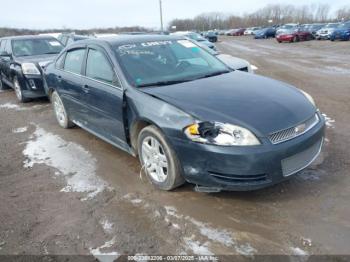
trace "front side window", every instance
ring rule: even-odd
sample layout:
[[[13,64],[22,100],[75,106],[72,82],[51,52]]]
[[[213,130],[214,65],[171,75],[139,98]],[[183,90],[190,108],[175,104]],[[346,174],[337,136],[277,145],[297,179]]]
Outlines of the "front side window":
[[[131,85],[138,87],[167,84],[174,84],[178,82],[192,81],[193,80],[218,74],[231,72],[229,68],[212,55],[205,51],[189,40],[169,40],[165,41],[160,41],[137,43],[133,43],[124,45],[116,46],[115,51],[123,71]]]
[[[64,64],[64,70],[74,73],[79,74],[81,73],[82,66],[85,53],[85,49],[77,49],[75,50],[69,51],[67,52]]]
[[[34,56],[48,54],[56,54],[60,53],[63,48],[63,46],[58,40],[49,38],[47,39],[41,38],[33,39],[22,39],[12,40],[12,46],[13,54],[18,57],[25,56]]]
[[[101,52],[93,49],[89,49],[86,67],[86,76],[92,78],[96,80],[105,82],[111,84],[113,83],[114,77],[114,73],[112,68],[108,60],[105,55]]]

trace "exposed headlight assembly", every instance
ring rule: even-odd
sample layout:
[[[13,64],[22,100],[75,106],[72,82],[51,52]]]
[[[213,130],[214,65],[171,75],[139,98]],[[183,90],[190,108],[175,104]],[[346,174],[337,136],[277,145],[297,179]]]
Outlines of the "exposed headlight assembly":
[[[253,146],[261,144],[254,134],[250,131],[245,128],[239,126],[228,124],[217,123],[207,122],[201,122],[189,126],[185,128],[184,132],[188,138],[195,142],[223,146]]]
[[[32,63],[24,63],[21,65],[23,74],[28,75],[39,75],[41,74],[36,65]]]
[[[316,107],[316,105],[315,101],[312,96],[307,93],[304,91],[300,89],[299,89],[310,102]]]

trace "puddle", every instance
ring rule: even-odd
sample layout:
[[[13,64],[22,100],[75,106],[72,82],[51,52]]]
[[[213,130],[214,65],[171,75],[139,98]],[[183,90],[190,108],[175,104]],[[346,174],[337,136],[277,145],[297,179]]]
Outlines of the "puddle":
[[[96,159],[86,150],[81,146],[75,143],[66,141],[57,135],[47,132],[43,128],[37,127],[32,140],[28,141],[23,153],[27,158],[24,162],[24,168],[30,168],[37,164],[45,164],[58,170],[55,175],[63,175],[68,185],[61,190],[63,192],[74,192],[87,193],[87,196],[81,200],[86,200],[94,198],[98,194],[109,188],[107,183],[96,175]]]

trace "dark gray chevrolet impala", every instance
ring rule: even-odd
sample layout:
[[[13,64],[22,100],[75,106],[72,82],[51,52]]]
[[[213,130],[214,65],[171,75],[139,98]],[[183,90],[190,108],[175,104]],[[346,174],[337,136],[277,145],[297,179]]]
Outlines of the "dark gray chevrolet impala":
[[[325,121],[310,95],[290,85],[264,77],[229,69],[225,64],[192,42],[180,37],[151,35],[153,36],[123,36],[111,38],[86,40],[69,45],[46,70],[45,88],[52,101],[58,123],[65,129],[77,125],[119,148],[139,157],[141,164],[149,179],[158,189],[171,190],[181,185],[186,181],[197,185],[198,191],[213,192],[224,190],[252,190],[262,188],[286,180],[312,163],[320,152],[323,144]]]

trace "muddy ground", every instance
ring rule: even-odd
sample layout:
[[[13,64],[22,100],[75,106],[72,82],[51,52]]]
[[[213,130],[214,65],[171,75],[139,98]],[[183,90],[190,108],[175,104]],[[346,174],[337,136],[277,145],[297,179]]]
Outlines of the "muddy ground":
[[[350,42],[317,41],[279,44],[274,40],[254,40],[249,37],[223,37],[218,45],[221,51],[249,60],[257,68],[256,73],[288,82],[310,93],[315,99],[321,111],[327,115],[327,138],[323,152],[315,164],[286,182],[263,190],[252,192],[227,192],[215,194],[195,193],[192,185],[186,185],[173,192],[161,192],[154,189],[140,173],[140,165],[136,159],[78,128],[63,130],[56,124],[50,104],[45,100],[37,100],[23,105],[17,104],[14,91],[0,92],[0,255],[13,254],[91,254],[95,256],[109,254],[115,257],[121,254],[232,254],[254,256],[265,254],[309,255],[316,254],[350,254],[350,170],[350,116]]]

